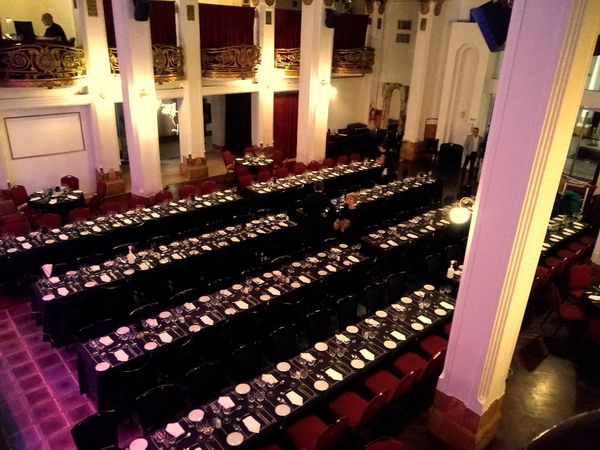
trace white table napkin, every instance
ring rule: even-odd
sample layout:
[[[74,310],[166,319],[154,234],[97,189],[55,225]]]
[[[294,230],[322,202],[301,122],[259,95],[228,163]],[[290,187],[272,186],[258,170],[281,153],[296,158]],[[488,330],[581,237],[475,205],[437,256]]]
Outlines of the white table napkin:
[[[30,243],[26,242],[25,242],[21,244],[24,249],[28,249],[27,250],[32,248],[32,245]]]
[[[117,359],[119,361],[123,362],[128,360],[129,359],[129,355],[127,353],[120,349],[114,353],[114,355]]]
[[[375,357],[369,350],[365,349],[362,349],[358,352],[366,359],[372,361],[376,358]]]
[[[206,245],[202,245],[202,247],[201,248],[206,251],[210,251],[213,249],[210,246]]]
[[[100,232],[103,230],[98,226],[96,225],[92,227],[92,230],[95,232]]]
[[[328,376],[334,380],[340,381],[343,380],[343,375],[331,368],[330,368],[325,371],[325,372]]]
[[[55,277],[57,276],[49,278],[49,281],[54,284],[59,283],[57,282],[61,282],[60,281],[59,277]]]
[[[99,342],[105,346],[111,345],[114,341],[108,336],[104,336],[99,339]]]
[[[419,315],[417,318],[422,322],[427,324],[431,324],[432,322],[432,320],[423,315]]]
[[[279,381],[271,374],[263,374],[261,378],[263,381],[269,384],[275,384]]]
[[[300,355],[302,359],[303,359],[309,362],[315,361],[315,358],[309,353],[301,353]]]
[[[232,408],[236,405],[234,403],[229,396],[222,396],[224,397],[219,397],[218,402],[220,405],[226,408]]]
[[[259,432],[261,427],[259,422],[251,416],[245,417],[242,421],[248,430],[249,431],[254,433],[258,433]]]
[[[229,290],[225,289],[221,290],[220,293],[226,297],[231,296],[232,294]]]
[[[176,438],[186,433],[179,423],[168,423],[166,427],[166,431],[170,434]]]
[[[245,302],[241,300],[239,300],[235,302],[235,305],[239,308],[243,310],[245,310],[249,308],[248,304]]]
[[[291,391],[286,394],[286,396],[290,402],[294,405],[299,406],[303,405],[303,399],[300,395],[293,391]]]
[[[62,296],[65,296],[69,294],[69,293],[68,289],[64,288],[65,287],[60,287],[58,290],[58,294]]]
[[[172,342],[173,339],[171,335],[170,336],[167,332],[163,332],[159,334],[159,337],[163,343],[168,343]]]
[[[53,205],[57,203],[57,199],[50,199],[49,204]]]
[[[310,279],[303,275],[302,275],[298,277],[299,280],[305,283],[310,283]]]
[[[328,270],[331,272],[336,272],[337,270],[334,266],[330,265],[327,265],[326,268]]]
[[[445,308],[450,310],[454,309],[454,306],[444,301],[440,302],[440,305]]]
[[[275,288],[273,287],[269,287],[268,290],[268,292],[272,294],[277,296],[281,295],[281,292]]]
[[[146,324],[147,323],[149,327],[156,327],[158,324],[157,320],[152,318],[150,318],[146,320]]]
[[[392,336],[398,340],[406,340],[406,336],[398,331],[395,330],[390,333]]]
[[[206,315],[205,315],[200,318],[204,324],[209,325],[209,326],[214,324],[214,322],[211,318]]]
[[[104,274],[99,278],[104,282],[107,283],[112,281],[112,280],[108,275]]]
[[[252,282],[253,281],[256,284],[262,284],[265,282],[262,279],[257,277],[258,278],[253,278]]]
[[[343,343],[349,343],[350,341],[350,339],[344,335],[342,334],[336,334],[336,338]]]
[[[189,302],[185,302],[183,306],[189,311],[196,309],[195,305]]]

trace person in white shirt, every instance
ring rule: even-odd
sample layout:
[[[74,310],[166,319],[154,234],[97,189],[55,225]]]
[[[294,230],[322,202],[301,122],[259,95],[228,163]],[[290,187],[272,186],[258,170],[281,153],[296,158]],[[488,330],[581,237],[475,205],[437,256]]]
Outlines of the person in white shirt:
[[[474,127],[471,134],[467,136],[465,141],[463,150],[464,160],[463,166],[462,168],[463,172],[467,170],[467,165],[470,165],[469,170],[473,173],[476,160],[477,160],[482,143],[482,138],[479,134],[479,129],[476,127]]]

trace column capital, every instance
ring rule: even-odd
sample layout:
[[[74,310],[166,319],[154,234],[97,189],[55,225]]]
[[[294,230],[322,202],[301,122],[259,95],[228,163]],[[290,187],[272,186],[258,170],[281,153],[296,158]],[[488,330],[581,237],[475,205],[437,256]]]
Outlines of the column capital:
[[[428,15],[431,11],[431,6],[434,5],[433,11],[435,16],[439,16],[441,14],[442,6],[445,0],[419,0],[420,4],[420,13],[423,15]]]

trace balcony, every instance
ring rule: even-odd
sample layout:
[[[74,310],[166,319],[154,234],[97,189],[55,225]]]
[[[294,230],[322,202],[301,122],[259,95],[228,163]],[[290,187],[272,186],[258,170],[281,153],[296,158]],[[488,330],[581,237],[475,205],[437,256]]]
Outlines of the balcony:
[[[12,46],[0,48],[0,85],[4,87],[44,87],[48,88],[61,87],[72,85],[85,74],[85,61],[83,49],[56,44],[44,43],[18,44]]]
[[[357,75],[372,73],[372,68],[374,64],[375,56],[375,50],[370,47],[363,47],[365,48],[345,49],[334,49],[332,68],[332,73],[336,74]]]
[[[184,78],[184,68],[183,55],[180,47],[166,45],[156,44],[152,46],[153,66],[155,82],[160,84],[167,82],[180,80]],[[120,72],[117,49],[115,48],[109,48],[109,56],[111,71],[114,74],[119,74]]]
[[[284,69],[286,75],[293,76],[298,76],[300,67],[300,48],[292,48],[288,49],[284,48],[275,49],[275,68],[280,69]]]
[[[251,45],[236,45],[232,46],[219,48],[208,48],[202,49],[201,63],[202,65],[202,76],[209,78],[218,78],[241,79],[251,78],[255,76],[258,66],[260,63],[261,51],[260,47]]]

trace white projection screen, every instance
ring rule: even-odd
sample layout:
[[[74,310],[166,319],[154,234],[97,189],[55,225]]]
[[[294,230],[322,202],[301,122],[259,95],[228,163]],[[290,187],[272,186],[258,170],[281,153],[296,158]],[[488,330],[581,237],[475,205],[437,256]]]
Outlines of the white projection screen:
[[[17,159],[84,151],[85,147],[80,115],[78,112],[57,114],[25,116],[5,118],[12,158]]]

